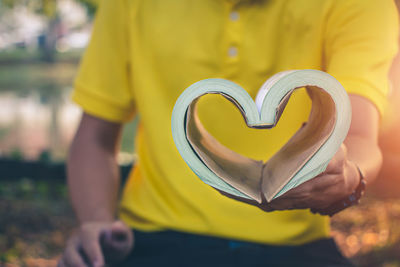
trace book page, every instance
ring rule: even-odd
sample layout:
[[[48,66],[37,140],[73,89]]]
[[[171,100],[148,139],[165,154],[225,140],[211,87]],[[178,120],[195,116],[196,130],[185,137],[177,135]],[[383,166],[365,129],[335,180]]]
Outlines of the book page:
[[[260,189],[261,187],[262,161],[257,161],[241,155],[229,149],[221,144],[211,135],[207,131],[201,123],[196,112],[197,99],[190,106],[186,115],[186,134],[189,142],[195,152],[208,168],[224,181],[255,200],[260,203],[262,202]],[[228,98],[233,104],[237,105],[236,102]]]
[[[268,203],[296,174],[319,149],[324,144],[331,134],[334,128],[336,119],[336,113],[335,104],[330,95],[320,88],[314,87],[308,87],[308,92],[312,100],[312,109],[310,113],[308,122],[300,128],[284,146],[265,163],[241,155],[229,149],[221,144],[211,135],[207,131],[201,123],[196,114],[196,106],[197,100],[193,101],[188,110],[186,116],[186,135],[188,140],[194,151],[207,167],[223,180],[227,183],[260,203],[265,199]],[[290,98],[291,93],[288,93],[281,101],[277,111],[277,120],[278,120]],[[232,98],[224,96],[236,106],[239,106]],[[270,128],[271,126],[266,125],[262,128]],[[242,108],[238,107],[243,114]]]
[[[328,139],[334,128],[336,120],[336,111],[335,104],[330,95],[320,88],[314,87],[307,87],[308,92],[312,102],[312,109],[309,116],[308,122],[300,128],[290,140],[266,163],[263,172],[262,191],[266,200],[269,202],[293,177],[319,149]]]

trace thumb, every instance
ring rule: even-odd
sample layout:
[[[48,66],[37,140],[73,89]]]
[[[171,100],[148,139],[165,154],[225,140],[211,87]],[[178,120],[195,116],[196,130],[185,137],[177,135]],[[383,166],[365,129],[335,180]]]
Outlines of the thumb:
[[[133,246],[133,234],[131,230],[124,223],[120,221],[116,221],[109,227],[102,232],[101,239],[101,243],[104,254],[107,262],[112,262],[119,261],[125,258],[131,250]]]
[[[131,229],[130,229],[121,221],[115,221],[111,226],[111,237],[113,242],[122,243],[123,243],[130,240],[132,236]]]

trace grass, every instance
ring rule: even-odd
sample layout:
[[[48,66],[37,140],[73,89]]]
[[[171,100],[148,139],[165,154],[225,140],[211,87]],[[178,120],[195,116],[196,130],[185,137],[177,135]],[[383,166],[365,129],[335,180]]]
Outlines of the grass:
[[[39,181],[35,182],[26,178],[16,181],[0,182],[0,228],[0,266],[22,266],[54,266],[54,257],[56,257],[61,253],[66,238],[75,225],[75,221],[73,213],[67,200],[67,194],[65,185],[59,182]]]

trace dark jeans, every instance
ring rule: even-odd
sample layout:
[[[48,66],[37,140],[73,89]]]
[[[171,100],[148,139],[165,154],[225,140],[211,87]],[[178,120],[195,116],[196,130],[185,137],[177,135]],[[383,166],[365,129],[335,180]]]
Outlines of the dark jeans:
[[[172,231],[167,231],[151,233],[140,232],[135,230],[135,247],[133,251],[126,261],[118,266],[123,267],[150,267],[154,266],[189,267],[211,266],[220,267],[240,267],[264,266],[328,267],[353,266],[339,251],[333,239],[324,239],[299,246],[273,246],[247,242],[237,241],[214,237],[191,234]]]

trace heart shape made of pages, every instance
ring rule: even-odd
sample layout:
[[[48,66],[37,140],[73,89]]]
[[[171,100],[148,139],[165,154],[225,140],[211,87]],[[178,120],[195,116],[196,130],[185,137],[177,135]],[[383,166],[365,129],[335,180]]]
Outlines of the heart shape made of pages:
[[[255,103],[245,90],[238,85],[230,81],[221,79],[208,79],[197,82],[187,88],[177,100],[172,113],[172,135],[177,148],[186,163],[201,180],[215,188],[231,195],[254,200],[259,203],[268,202],[280,196],[291,189],[313,178],[324,171],[329,162],[340,147],[348,132],[351,121],[351,106],[347,93],[340,83],[330,75],[324,72],[315,70],[295,70],[277,73],[266,81],[259,91]],[[248,127],[257,128],[271,128],[276,125],[293,91],[305,87],[312,101],[312,108],[307,123],[296,132],[285,145],[266,162],[259,161],[245,157],[225,147],[206,131],[196,113],[196,104],[198,99],[205,94],[221,94],[233,103],[241,112]]]

